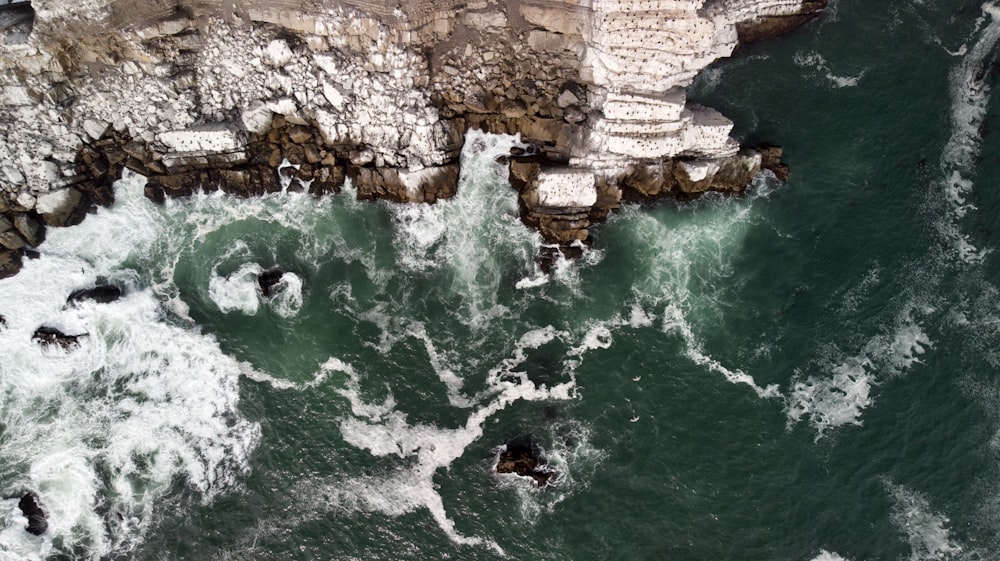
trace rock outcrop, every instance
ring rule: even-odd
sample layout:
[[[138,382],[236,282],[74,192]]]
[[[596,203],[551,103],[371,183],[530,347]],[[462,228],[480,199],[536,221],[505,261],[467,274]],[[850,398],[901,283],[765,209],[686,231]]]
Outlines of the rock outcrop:
[[[27,518],[28,523],[24,530],[36,536],[42,535],[48,528],[48,523],[46,515],[44,511],[39,504],[37,495],[29,491],[20,498],[18,506],[22,513]]]
[[[32,334],[32,339],[44,347],[58,346],[65,350],[73,349],[79,346],[79,339],[86,336],[86,334],[73,335],[67,334],[56,328],[49,326],[41,326]]]
[[[528,477],[532,479],[537,487],[544,487],[550,484],[558,474],[555,470],[548,467],[537,452],[529,437],[520,437],[512,440],[501,448],[497,460],[495,471],[501,474],[516,474],[523,477]]]
[[[284,273],[281,269],[273,268],[262,272],[257,276],[258,285],[263,296],[268,297],[272,294],[274,288],[280,281]]]
[[[825,0],[420,0],[401,3],[385,0],[320,0],[304,3],[285,0],[168,0],[160,3],[137,0],[34,0],[32,10],[11,26],[0,25],[0,117],[12,125],[0,131],[0,222],[0,277],[18,269],[21,255],[42,239],[29,225],[65,226],[80,221],[89,207],[113,202],[112,183],[126,167],[150,177],[146,194],[155,201],[201,189],[253,195],[283,190],[307,190],[315,194],[337,192],[348,177],[361,198],[431,203],[455,195],[464,132],[473,127],[500,133],[516,133],[539,150],[533,160],[516,170],[526,223],[538,225],[547,241],[568,249],[589,241],[589,228],[625,199],[673,195],[692,196],[707,190],[741,191],[766,162],[765,155],[730,138],[732,122],[712,109],[687,102],[685,88],[703,67],[731,53],[740,40],[756,40],[799,25],[823,9]]]
[[[86,301],[92,301],[98,303],[110,303],[119,299],[122,295],[121,289],[115,286],[109,285],[100,285],[90,288],[77,290],[72,292],[67,299],[67,305],[74,305]]]

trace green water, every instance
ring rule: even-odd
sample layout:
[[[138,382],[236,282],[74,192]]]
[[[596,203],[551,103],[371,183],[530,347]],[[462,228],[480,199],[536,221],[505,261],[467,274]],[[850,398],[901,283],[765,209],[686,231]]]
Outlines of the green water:
[[[997,102],[989,95],[998,29],[977,1],[835,2],[823,20],[778,41],[747,47],[698,78],[689,95],[733,118],[738,139],[781,143],[793,175],[784,187],[762,176],[749,196],[625,208],[596,230],[593,250],[544,282],[532,261],[537,238],[516,219],[516,198],[493,159],[503,140],[479,153],[467,144],[458,199],[429,207],[358,203],[349,193],[321,200],[287,194],[251,201],[200,196],[159,208],[123,193],[119,197],[152,216],[150,234],[113,209],[86,221],[97,231],[118,228],[136,249],[97,272],[124,279],[165,306],[154,319],[195,334],[211,348],[200,353],[239,394],[197,401],[211,419],[255,424],[242,445],[218,441],[210,426],[184,428],[184,441],[200,443],[162,471],[138,469],[131,483],[138,499],[109,486],[116,468],[111,453],[97,453],[94,510],[134,509],[144,529],[113,548],[95,546],[95,530],[69,524],[40,556],[56,558],[321,560],[326,559],[762,560],[1000,559],[999,354],[1000,268],[995,252],[1000,173]],[[498,445],[528,434],[561,475],[550,489],[490,473]],[[301,300],[260,302],[238,271],[279,266],[301,280]],[[0,473],[8,491],[33,481],[54,504],[59,488],[30,454],[16,455],[20,466]],[[52,255],[79,254],[92,264],[103,254],[68,236],[50,241]],[[212,494],[189,482],[202,465],[217,472]],[[0,404],[7,425],[18,419],[16,391]],[[956,184],[964,185],[964,204],[947,196]],[[129,453],[157,456],[155,441]],[[118,535],[113,515],[101,514],[110,535]]]

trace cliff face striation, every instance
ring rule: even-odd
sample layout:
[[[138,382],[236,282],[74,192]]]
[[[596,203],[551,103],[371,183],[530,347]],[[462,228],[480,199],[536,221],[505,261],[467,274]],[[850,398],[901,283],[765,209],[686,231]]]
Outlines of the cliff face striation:
[[[392,2],[385,0],[165,0],[33,0],[32,6],[0,12],[0,117],[8,124],[0,134],[0,275],[16,272],[21,255],[42,241],[44,225],[63,226],[80,221],[89,207],[113,201],[111,185],[126,167],[148,176],[147,195],[154,200],[214,188],[249,195],[289,188],[334,193],[350,177],[360,197],[426,203],[455,195],[459,155],[468,128],[519,134],[535,149],[511,159],[512,181],[520,192],[524,220],[565,251],[588,239],[590,223],[603,219],[624,198],[691,195],[710,190],[741,191],[764,165],[781,174],[780,150],[741,148],[730,136],[732,123],[716,111],[687,102],[685,89],[704,66],[731,53],[740,40],[760,40],[802,24],[825,7],[823,0],[461,0]]]

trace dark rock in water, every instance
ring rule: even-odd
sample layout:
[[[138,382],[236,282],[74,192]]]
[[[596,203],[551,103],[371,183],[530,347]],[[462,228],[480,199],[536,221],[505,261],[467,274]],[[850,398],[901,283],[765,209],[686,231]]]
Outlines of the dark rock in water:
[[[537,454],[535,448],[528,437],[519,437],[509,442],[501,453],[496,468],[496,473],[514,473],[521,476],[532,477],[537,487],[545,487],[557,473],[546,466],[543,459]]]
[[[32,334],[32,339],[44,346],[58,345],[66,349],[79,346],[78,338],[86,336],[86,334],[76,335],[68,335],[55,328],[47,326],[41,326]]]
[[[110,303],[119,299],[122,295],[122,290],[115,286],[105,285],[86,289],[77,290],[71,293],[67,299],[67,304],[70,305],[87,300],[92,300],[98,303]]]
[[[31,492],[27,492],[20,500],[18,505],[23,514],[28,520],[28,524],[25,528],[27,532],[37,536],[42,534],[47,530],[48,525],[45,513],[40,506],[36,495]]]
[[[263,295],[267,297],[273,293],[272,289],[280,280],[284,274],[282,270],[278,268],[273,268],[263,272],[258,275],[258,284]]]
[[[758,153],[761,155],[761,167],[773,172],[779,181],[786,183],[789,177],[789,167],[781,161],[783,152],[781,147],[770,145],[766,145],[757,148]]]
[[[530,144],[523,148],[515,146],[510,149],[510,156],[515,157],[525,157],[532,156],[536,155],[537,151],[534,145]]]

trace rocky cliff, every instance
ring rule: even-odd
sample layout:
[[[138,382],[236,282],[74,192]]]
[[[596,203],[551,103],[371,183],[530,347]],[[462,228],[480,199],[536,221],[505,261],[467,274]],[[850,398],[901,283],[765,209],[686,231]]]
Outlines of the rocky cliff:
[[[763,39],[801,24],[824,8],[823,0],[463,0],[391,2],[386,0],[76,0],[34,0],[31,7],[0,12],[0,117],[7,123],[0,135],[0,274],[17,271],[20,256],[43,240],[43,224],[61,226],[78,222],[90,206],[113,201],[112,183],[126,166],[149,177],[147,193],[154,200],[203,188],[253,195],[285,188],[334,193],[350,177],[360,197],[429,203],[456,193],[459,154],[468,128],[519,134],[534,149],[512,160],[512,183],[520,190],[524,220],[566,251],[588,239],[590,223],[604,218],[625,197],[640,198],[718,190],[741,191],[764,164],[781,173],[780,151],[742,148],[730,137],[732,123],[716,111],[687,102],[684,89],[704,66],[731,53],[740,41]]]

